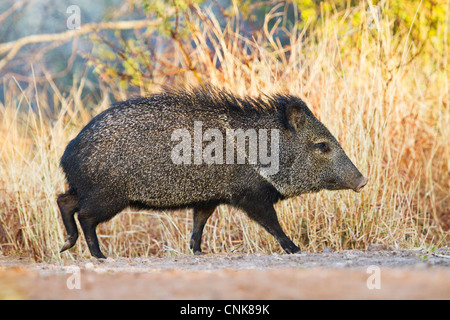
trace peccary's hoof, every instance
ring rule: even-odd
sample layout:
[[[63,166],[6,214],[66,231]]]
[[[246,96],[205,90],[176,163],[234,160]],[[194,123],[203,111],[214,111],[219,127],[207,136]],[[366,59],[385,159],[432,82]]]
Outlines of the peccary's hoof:
[[[200,251],[196,251],[195,250],[194,255],[200,256],[204,254]]]
[[[301,249],[294,245],[289,247],[284,248],[285,252],[289,254],[297,254],[301,253]]]
[[[77,239],[73,240],[69,238],[70,239],[67,239],[60,251],[60,253],[62,253],[67,250],[71,248],[75,245],[76,241],[76,240]]]
[[[92,255],[92,256],[103,262],[103,261],[107,259],[107,257],[101,252],[95,252],[90,254]]]

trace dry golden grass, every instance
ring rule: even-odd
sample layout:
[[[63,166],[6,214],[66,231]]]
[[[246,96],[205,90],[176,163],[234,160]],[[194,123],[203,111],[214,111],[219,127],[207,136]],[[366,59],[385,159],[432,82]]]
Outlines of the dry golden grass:
[[[450,129],[448,51],[448,27],[443,36],[443,52],[423,51],[413,58],[415,47],[407,32],[393,36],[391,21],[383,16],[378,29],[369,28],[363,16],[368,13],[362,8],[362,22],[355,34],[347,31],[346,12],[324,18],[319,29],[308,30],[309,36],[302,40],[303,32],[289,29],[290,43],[282,46],[267,27],[252,39],[245,39],[231,24],[221,29],[215,15],[206,10],[204,19],[199,19],[196,33],[191,36],[195,45],[190,56],[197,72],[203,80],[231,90],[238,94],[256,94],[284,91],[301,97],[339,140],[346,152],[363,174],[369,177],[369,183],[359,195],[351,191],[327,192],[305,195],[279,203],[276,207],[282,225],[287,235],[304,250],[319,251],[326,247],[340,249],[363,249],[372,243],[381,243],[399,248],[428,247],[449,245],[449,147]],[[65,231],[57,208],[56,197],[66,186],[58,163],[66,145],[93,116],[108,107],[108,99],[95,103],[92,97],[81,98],[85,79],[80,79],[69,92],[61,93],[50,79],[49,83],[57,109],[50,113],[46,97],[35,90],[32,95],[23,93],[14,80],[6,80],[6,103],[0,106],[0,243],[2,252],[31,254],[36,260],[69,259],[90,256],[82,236],[74,249],[62,256],[57,252],[65,240]],[[188,253],[192,218],[190,210],[173,212],[127,212],[100,226],[99,233],[102,248],[107,256],[169,255],[175,253]],[[206,225],[203,241],[204,252],[281,252],[281,248],[272,237],[238,210],[222,205]],[[191,71],[180,75],[181,82],[196,84],[196,77]],[[207,43],[206,38],[213,39],[214,55]],[[158,88],[147,88],[151,92]]]

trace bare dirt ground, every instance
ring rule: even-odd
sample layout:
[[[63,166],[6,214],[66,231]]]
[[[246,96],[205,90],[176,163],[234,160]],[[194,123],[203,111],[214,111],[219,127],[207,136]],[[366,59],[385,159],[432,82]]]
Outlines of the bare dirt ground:
[[[0,256],[0,299],[450,299],[450,248],[440,248],[431,253],[426,253],[420,250],[390,250],[382,246],[373,246],[370,251],[351,251],[316,253],[306,253],[290,255],[232,255],[234,254],[196,256],[192,255],[179,255],[168,258],[149,257],[143,258],[121,258],[102,260],[95,259],[52,263],[34,263],[26,259]]]

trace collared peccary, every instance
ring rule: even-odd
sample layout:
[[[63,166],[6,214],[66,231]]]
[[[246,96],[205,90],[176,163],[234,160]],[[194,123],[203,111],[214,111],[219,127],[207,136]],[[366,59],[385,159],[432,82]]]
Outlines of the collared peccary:
[[[219,204],[228,204],[241,209],[273,235],[287,253],[295,253],[301,251],[283,232],[273,206],[277,201],[305,193],[323,190],[352,189],[358,193],[368,181],[350,161],[337,141],[300,99],[289,95],[279,94],[257,98],[238,97],[224,90],[208,86],[202,88],[169,90],[143,98],[119,102],[93,119],[66,148],[61,161],[70,189],[58,197],[58,203],[68,236],[61,252],[71,248],[77,242],[78,232],[74,217],[76,212],[91,254],[95,257],[103,259],[96,233],[97,225],[110,219],[127,207],[158,210],[193,208],[193,229],[190,245],[194,253],[201,253],[201,239],[204,225]]]

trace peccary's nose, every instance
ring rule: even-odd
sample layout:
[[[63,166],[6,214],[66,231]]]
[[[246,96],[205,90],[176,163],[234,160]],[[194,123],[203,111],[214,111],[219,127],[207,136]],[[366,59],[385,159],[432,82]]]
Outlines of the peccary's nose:
[[[363,176],[361,176],[359,180],[360,180],[356,187],[355,187],[354,191],[356,192],[360,192],[363,187],[367,184],[368,180],[369,179]]]

